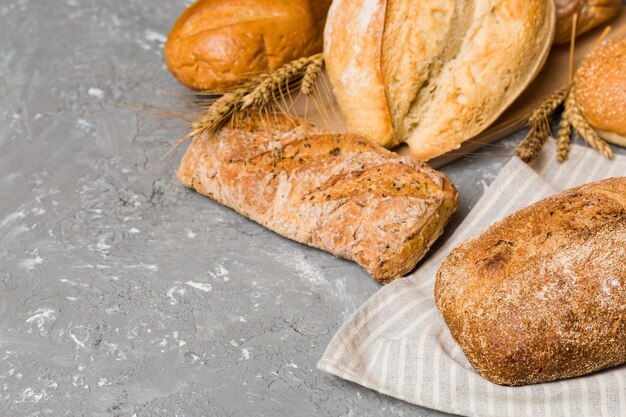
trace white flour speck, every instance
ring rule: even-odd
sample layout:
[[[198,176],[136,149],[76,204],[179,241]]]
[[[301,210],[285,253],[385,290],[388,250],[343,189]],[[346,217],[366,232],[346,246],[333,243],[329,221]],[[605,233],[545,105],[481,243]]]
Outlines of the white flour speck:
[[[297,252],[289,256],[290,263],[296,270],[299,276],[308,280],[311,284],[319,286],[320,285],[330,285],[328,281],[325,278],[323,273],[320,268],[311,263],[302,253]]]
[[[134,228],[129,229],[128,232],[128,233],[135,234],[139,234],[140,232],[140,230],[136,228],[132,227]]]
[[[136,41],[139,46],[143,49],[146,50],[150,50],[151,48],[152,47],[148,44],[139,39],[136,40]]]
[[[196,233],[189,229],[186,229],[186,237],[190,239],[194,239],[197,235]]]
[[[160,33],[150,30],[146,30],[144,33],[145,39],[151,42],[156,41],[163,44],[167,41],[167,37],[164,35]]]
[[[186,284],[187,285],[195,289],[197,289],[204,292],[209,292],[212,290],[212,286],[210,284],[191,281],[187,281]]]
[[[70,334],[70,338],[74,341],[77,346],[83,348],[83,349],[86,348],[85,343],[81,341],[70,331],[69,336]]]
[[[222,278],[227,283],[230,279],[229,272],[225,267],[223,263],[219,263],[218,265],[217,263],[216,271],[215,275]]]
[[[22,403],[37,403],[44,399],[47,399],[50,395],[48,392],[49,389],[58,387],[57,383],[49,380],[45,380],[41,389],[38,393],[30,387],[28,387],[19,394],[13,402],[17,404]]]
[[[166,295],[170,300],[170,304],[173,305],[178,304],[178,301],[179,302],[175,296],[176,295],[178,295],[183,296],[186,292],[184,288],[181,288],[177,286],[174,286],[168,290]]]
[[[37,265],[43,264],[43,258],[40,257],[38,253],[38,249],[34,249],[31,253],[31,257],[28,258],[20,262],[20,266],[28,271],[34,270]]]
[[[159,269],[157,265],[153,264],[148,264],[140,263],[142,264],[127,265],[123,268],[130,269],[145,269],[153,272],[157,272]]]
[[[88,94],[91,96],[99,99],[103,99],[104,97],[104,91],[100,89],[95,87],[92,87],[88,89]]]
[[[79,118],[76,122],[76,127],[82,130],[86,131],[90,131],[94,128],[93,124],[86,120],[87,119]]]
[[[246,360],[250,359],[250,351],[246,348],[242,348],[241,351],[241,358],[242,360]]]
[[[46,322],[56,320],[57,316],[55,310],[47,308],[39,308],[32,313],[32,316],[26,319],[26,323],[34,323],[38,329],[41,334],[48,335],[45,327]]]
[[[26,217],[26,214],[24,210],[20,210],[13,213],[5,217],[0,224],[0,229],[4,228],[5,227],[11,223],[19,219],[22,219]]]

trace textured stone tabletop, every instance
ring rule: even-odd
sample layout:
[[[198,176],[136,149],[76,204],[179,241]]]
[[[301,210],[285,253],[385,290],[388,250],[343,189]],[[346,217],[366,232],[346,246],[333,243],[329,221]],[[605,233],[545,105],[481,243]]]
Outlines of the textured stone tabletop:
[[[209,200],[182,187],[172,176],[181,153],[159,160],[186,131],[185,122],[141,107],[148,104],[164,110],[185,111],[192,96],[172,79],[163,63],[163,42],[172,23],[188,2],[181,0],[1,0],[0,9],[0,416],[431,416],[442,414],[398,401],[316,370],[315,365],[335,331],[356,308],[379,288],[357,265],[285,239]],[[471,158],[464,158],[444,168],[461,192],[461,207],[447,233],[460,221],[508,159],[519,133]]]

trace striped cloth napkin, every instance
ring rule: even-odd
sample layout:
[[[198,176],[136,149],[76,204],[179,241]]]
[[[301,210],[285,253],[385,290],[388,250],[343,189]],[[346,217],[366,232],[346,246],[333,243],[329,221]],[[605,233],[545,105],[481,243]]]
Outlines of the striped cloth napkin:
[[[318,364],[319,369],[393,397],[418,405],[451,413],[469,416],[626,416],[626,366],[574,379],[524,387],[502,387],[489,382],[475,372],[450,334],[435,305],[433,297],[434,279],[441,262],[454,247],[510,213],[563,189],[609,177],[626,175],[626,156],[618,156],[610,163],[592,150],[579,146],[573,146],[569,162],[556,164],[553,145],[545,149],[539,160],[529,167],[516,157],[507,164],[451,238],[416,271],[405,279],[398,280],[382,288],[362,306],[336,333]]]

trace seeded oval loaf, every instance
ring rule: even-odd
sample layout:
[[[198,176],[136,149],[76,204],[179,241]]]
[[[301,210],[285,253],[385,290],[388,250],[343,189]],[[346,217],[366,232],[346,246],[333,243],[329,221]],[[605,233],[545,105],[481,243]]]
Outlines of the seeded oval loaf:
[[[190,145],[178,170],[178,177],[183,184],[233,209],[283,236],[355,261],[379,282],[386,283],[411,271],[441,233],[458,204],[457,192],[446,176],[421,163],[416,163],[388,151],[366,138],[351,134],[326,133],[301,120],[294,120],[281,115],[271,115],[264,119],[255,116],[236,121],[233,126],[224,128],[212,137],[197,137]]]
[[[406,141],[415,159],[427,160],[458,148],[460,144],[483,131],[515,100],[538,73],[547,58],[553,40],[555,17],[553,0],[334,0],[329,11],[324,36],[324,53],[327,71],[340,109],[349,130],[366,136],[389,148]]]
[[[439,269],[435,287],[436,303],[449,329],[470,362],[482,376],[494,383],[513,386],[546,382],[583,375],[626,362],[626,177],[619,177],[574,188],[541,201],[506,218],[452,251]]]

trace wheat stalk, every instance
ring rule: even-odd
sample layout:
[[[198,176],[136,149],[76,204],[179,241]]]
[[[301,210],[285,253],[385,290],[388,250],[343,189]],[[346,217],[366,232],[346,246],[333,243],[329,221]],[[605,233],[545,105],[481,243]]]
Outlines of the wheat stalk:
[[[568,93],[569,87],[564,87],[551,95],[542,102],[538,107],[533,110],[529,119],[530,129],[528,133],[518,147],[518,156],[527,163],[537,158],[541,149],[551,134],[550,127],[550,119],[556,110],[563,102]]]
[[[306,80],[309,94],[313,92],[315,81],[321,72],[323,61],[322,53],[311,56],[300,58],[285,64],[272,73],[260,75],[250,79],[241,86],[217,99],[192,123],[187,138],[198,137],[206,133],[213,134],[229,120],[235,116],[253,108],[262,110],[276,100],[277,94],[282,94],[284,89],[288,89],[291,82]]]

